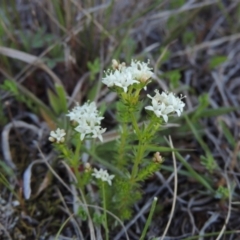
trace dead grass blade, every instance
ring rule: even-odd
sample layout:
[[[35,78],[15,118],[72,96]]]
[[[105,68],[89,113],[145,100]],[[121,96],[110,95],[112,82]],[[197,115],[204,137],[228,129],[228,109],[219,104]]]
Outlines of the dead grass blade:
[[[174,173],[174,190],[173,201],[171,210],[170,214],[169,219],[165,228],[163,235],[161,236],[161,240],[163,240],[165,237],[167,233],[170,226],[171,222],[173,218],[173,215],[175,210],[177,197],[177,190],[178,182],[177,167],[176,158],[174,152],[172,152],[173,161]],[[172,149],[174,149],[171,137],[169,135],[169,144]]]
[[[196,9],[202,8],[213,4],[217,4],[219,0],[209,1],[208,0],[201,3],[198,3],[190,5],[187,3],[180,8],[181,9],[176,10],[172,10],[166,11],[152,15],[150,18],[150,20],[153,20],[159,18],[167,18],[173,15],[174,15],[187,11],[191,10]]]
[[[27,201],[31,196],[31,181],[32,171],[32,167],[36,164],[40,164],[38,163],[42,164],[45,163],[41,160],[36,160],[32,162],[27,168],[24,172],[23,177],[23,191],[24,197]]]
[[[91,21],[93,22],[96,27],[108,37],[109,37],[109,40],[110,38],[112,42],[116,42],[116,40],[102,25],[92,17],[90,13],[81,7],[81,6],[78,2],[74,0],[70,0],[79,10],[81,12]]]
[[[197,51],[212,47],[212,48],[222,44],[226,42],[238,40],[240,38],[240,34],[238,33],[239,34],[235,34],[228,36],[223,37],[212,41],[204,42],[191,48],[188,48],[184,50],[179,51],[173,54],[172,57],[182,56],[187,54],[191,54],[197,52]]]
[[[0,223],[0,231],[5,233],[5,234],[8,238],[8,240],[12,240],[12,239],[9,233],[5,227]]]
[[[40,68],[50,75],[55,83],[56,83],[62,86],[62,82],[61,81],[55,73],[45,64],[44,63],[40,58],[30,54],[17,50],[5,47],[1,47],[0,45],[0,54],[11,58],[20,60],[27,63]]]
[[[11,129],[14,128],[18,128],[20,127],[29,129],[33,131],[38,135],[39,129],[35,126],[31,124],[28,124],[22,121],[13,121],[5,126],[2,132],[2,148],[4,159],[4,160],[7,164],[10,167],[14,170],[18,169],[17,168],[12,159],[9,143],[9,134]]]

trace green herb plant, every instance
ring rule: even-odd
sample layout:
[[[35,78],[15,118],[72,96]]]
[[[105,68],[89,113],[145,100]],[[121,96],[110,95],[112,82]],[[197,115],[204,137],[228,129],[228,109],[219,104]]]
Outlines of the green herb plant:
[[[109,223],[113,221],[113,214],[122,220],[130,219],[132,215],[132,206],[142,198],[141,184],[161,168],[163,160],[159,152],[152,153],[148,146],[158,142],[157,135],[165,121],[168,122],[168,116],[174,113],[180,116],[185,105],[182,100],[183,97],[177,97],[172,93],[163,92],[160,94],[157,89],[154,96],[147,95],[151,100],[150,106],[144,106],[141,97],[151,80],[153,74],[152,69],[148,66],[149,62],[145,63],[133,59],[128,67],[125,63],[120,63],[113,59],[112,70],[106,70],[102,83],[108,86],[110,90],[116,92],[119,98],[117,105],[117,111],[116,115],[119,123],[118,129],[119,137],[109,153],[105,152],[105,160],[99,165],[97,161],[97,153],[94,149],[100,143],[92,139],[98,138],[103,143],[103,134],[107,129],[101,127],[101,121],[104,117],[99,113],[94,102],[87,102],[81,106],[77,105],[66,115],[70,118],[71,126],[66,129],[59,128],[55,131],[51,131],[49,139],[55,146],[58,151],[66,160],[75,175],[76,179],[75,184],[81,195],[88,204],[95,205],[99,205],[104,209],[102,215],[97,214],[94,209],[88,210],[82,207],[79,210],[79,217],[86,221],[88,211],[94,219],[101,222],[105,230],[105,238],[108,239],[109,233]],[[89,184],[96,185],[97,197],[92,199],[86,187]],[[90,153],[94,152],[92,162],[85,162],[82,157],[84,152]],[[153,211],[151,209],[151,215],[140,239],[144,239]],[[147,113],[143,123],[139,123],[140,117],[143,111]],[[91,150],[85,146],[91,141]],[[156,198],[153,203],[156,204]]]

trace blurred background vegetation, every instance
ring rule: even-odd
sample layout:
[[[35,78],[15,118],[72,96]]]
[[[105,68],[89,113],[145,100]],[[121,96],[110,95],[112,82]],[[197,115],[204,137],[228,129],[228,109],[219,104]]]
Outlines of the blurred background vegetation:
[[[100,83],[105,69],[109,68],[113,58],[129,63],[132,58],[142,60],[150,59],[155,75],[146,95],[156,88],[186,95],[186,114],[179,120],[172,119],[170,124],[161,132],[159,143],[152,151],[158,151],[161,145],[161,153],[165,160],[161,171],[143,184],[144,199],[134,207],[135,214],[133,220],[126,223],[130,239],[139,239],[148,211],[145,207],[153,195],[159,197],[156,213],[147,238],[162,236],[167,223],[173,200],[173,171],[171,155],[163,136],[172,136],[178,162],[178,186],[177,201],[173,218],[167,234],[172,239],[238,239],[240,222],[239,217],[239,207],[240,187],[239,178],[240,78],[240,1],[236,0],[131,0],[108,1],[86,0],[0,0],[0,91],[1,95],[0,110],[1,144],[0,167],[0,239],[53,239],[61,228],[59,239],[72,239],[75,235],[79,240],[82,232],[85,239],[89,239],[88,226],[83,222],[80,228],[75,220],[62,225],[73,211],[72,197],[51,173],[44,164],[32,164],[44,154],[56,172],[70,185],[67,174],[63,166],[53,165],[56,156],[48,140],[49,131],[65,124],[64,115],[75,102],[83,103],[88,100],[95,100],[105,116],[104,125],[109,130],[105,137],[106,143],[95,151],[104,158],[104,153],[111,148],[116,135],[115,101],[117,96]],[[27,201],[23,197],[24,172],[33,165],[31,183],[33,193],[31,199]],[[126,239],[120,228],[112,228],[112,239]]]

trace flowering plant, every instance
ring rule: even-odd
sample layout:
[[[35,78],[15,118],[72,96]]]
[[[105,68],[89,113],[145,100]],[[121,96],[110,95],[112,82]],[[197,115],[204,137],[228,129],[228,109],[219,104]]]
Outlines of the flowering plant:
[[[67,160],[76,177],[76,185],[85,199],[88,194],[85,187],[89,184],[97,184],[103,204],[104,212],[104,225],[106,232],[106,236],[108,236],[107,217],[107,211],[110,211],[123,220],[131,218],[131,208],[135,202],[141,198],[140,183],[159,170],[163,161],[159,152],[155,153],[149,161],[149,156],[151,151],[148,147],[150,143],[154,143],[156,134],[160,130],[163,123],[167,123],[170,115],[176,114],[180,116],[185,105],[182,100],[183,96],[177,97],[172,93],[162,92],[161,95],[157,89],[154,96],[147,95],[151,100],[151,105],[144,107],[148,114],[146,121],[142,124],[138,123],[140,114],[143,108],[140,99],[140,92],[147,89],[147,85],[151,82],[153,74],[152,69],[148,66],[150,62],[144,63],[133,59],[128,67],[125,63],[120,63],[113,59],[112,70],[106,70],[102,83],[118,94],[119,98],[117,105],[117,118],[119,121],[119,138],[114,144],[110,153],[105,158],[111,154],[111,162],[102,161],[100,166],[93,160],[98,159],[96,150],[92,152],[85,146],[90,140],[96,138],[103,142],[103,134],[107,129],[101,127],[101,122],[104,118],[98,111],[94,102],[87,102],[81,106],[77,105],[66,114],[72,123],[73,129],[66,134],[65,130],[57,128],[56,132],[51,131],[49,140],[52,141]],[[82,152],[94,153],[92,163],[84,162]],[[72,142],[74,151],[70,150],[71,148],[66,142],[72,138]],[[88,199],[90,204],[98,204],[98,199],[92,200]],[[79,171],[79,165],[83,165],[83,171]],[[98,167],[92,170],[91,164]]]

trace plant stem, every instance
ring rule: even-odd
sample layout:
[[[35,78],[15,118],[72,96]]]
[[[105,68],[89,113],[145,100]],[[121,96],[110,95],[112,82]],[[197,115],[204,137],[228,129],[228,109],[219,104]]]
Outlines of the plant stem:
[[[83,191],[83,187],[82,183],[81,178],[82,177],[79,171],[79,165],[81,164],[79,160],[80,156],[80,151],[82,142],[79,138],[79,141],[77,141],[76,147],[72,161],[72,166],[70,167],[73,167],[74,173],[76,177],[77,181],[77,185],[81,190],[82,191]]]
[[[126,123],[122,123],[121,135],[119,144],[118,149],[117,163],[116,166],[118,169],[122,169],[126,164],[125,154],[126,150],[125,150],[127,143],[128,130],[127,125]]]
[[[108,240],[109,238],[109,233],[107,219],[106,202],[105,189],[105,185],[103,181],[102,182],[102,191],[103,197],[102,195],[103,200],[104,216],[104,226],[106,234],[106,238],[104,239]]]
[[[149,215],[145,225],[143,231],[141,235],[140,240],[144,240],[145,238],[146,233],[149,226],[151,222],[152,218],[156,205],[157,201],[157,197],[154,197],[154,199],[152,203]]]
[[[143,141],[143,137],[141,132],[139,128],[135,117],[133,112],[131,112],[131,118],[133,125],[133,127],[135,131],[139,141],[137,154],[134,160],[134,165],[132,170],[131,179],[134,179],[137,175],[138,171],[138,167],[142,159],[145,149],[145,145]]]
[[[145,149],[145,143],[143,146],[143,144],[140,140],[138,147],[138,151],[135,159],[134,160],[134,165],[132,170],[131,179],[133,179],[137,176],[138,172],[138,167],[143,157],[143,156]]]
[[[79,160],[81,145],[82,142],[79,138],[79,142],[78,140],[77,143],[74,155],[73,164],[77,166],[79,165]]]
[[[138,138],[140,138],[140,131],[135,117],[133,112],[131,112],[130,115],[131,115],[131,119],[133,126],[134,129]]]

